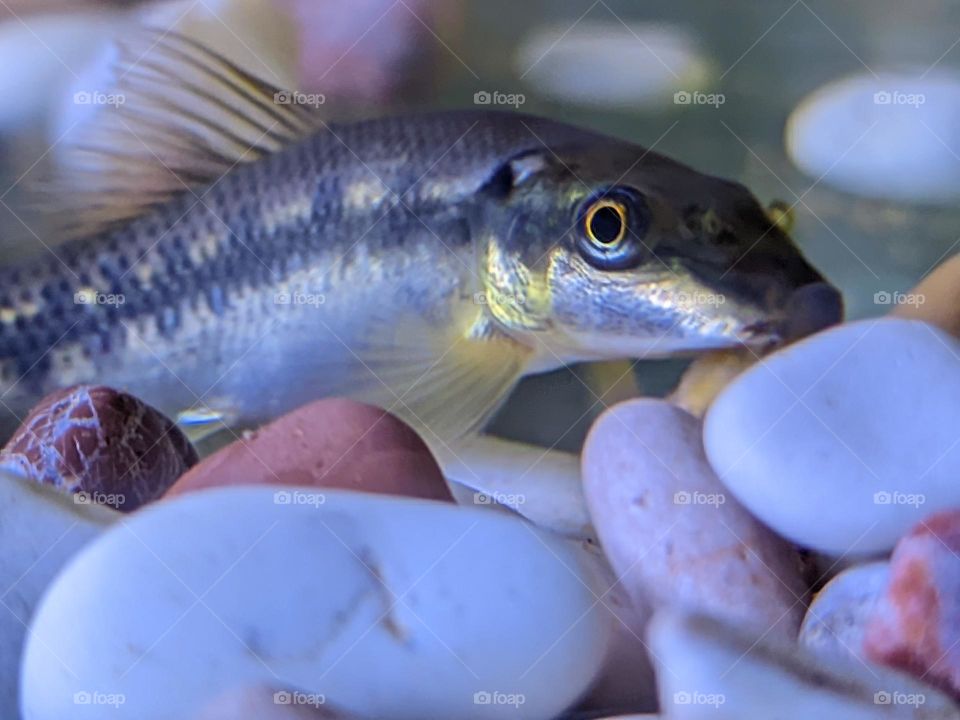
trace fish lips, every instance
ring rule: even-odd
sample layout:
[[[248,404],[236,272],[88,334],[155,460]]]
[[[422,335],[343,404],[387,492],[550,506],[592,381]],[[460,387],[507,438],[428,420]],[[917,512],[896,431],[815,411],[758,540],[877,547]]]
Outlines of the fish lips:
[[[748,337],[771,342],[775,345],[793,342],[842,322],[844,318],[844,304],[842,294],[835,286],[825,281],[815,281],[799,287],[789,297],[784,307],[782,319],[759,322],[744,328]]]
[[[782,329],[783,336],[789,342],[802,338],[842,322],[844,315],[844,304],[842,295],[838,289],[828,282],[820,281],[801,286],[789,298],[786,309],[786,317]]]

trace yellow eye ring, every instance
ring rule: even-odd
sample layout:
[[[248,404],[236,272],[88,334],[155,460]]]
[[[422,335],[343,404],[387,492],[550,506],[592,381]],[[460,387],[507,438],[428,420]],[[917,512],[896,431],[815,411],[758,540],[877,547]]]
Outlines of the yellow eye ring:
[[[617,201],[606,198],[602,198],[594,202],[587,210],[584,216],[584,230],[590,241],[607,248],[618,245],[625,237],[627,232],[628,212],[625,205]]]
[[[652,221],[652,214],[645,198],[638,190],[627,186],[617,186],[602,189],[581,203],[577,212],[577,231],[574,238],[575,247],[583,259],[595,268],[607,271],[623,270],[637,266],[649,257],[652,239],[647,237]]]

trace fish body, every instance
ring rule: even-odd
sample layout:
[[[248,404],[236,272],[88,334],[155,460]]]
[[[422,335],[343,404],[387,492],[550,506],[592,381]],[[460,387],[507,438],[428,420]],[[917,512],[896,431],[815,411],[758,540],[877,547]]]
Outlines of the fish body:
[[[823,280],[741,185],[708,176],[628,142],[540,118],[511,113],[462,111],[385,118],[340,125],[320,123],[311,134],[249,163],[237,162],[228,172],[122,222],[64,243],[46,254],[0,270],[0,398],[11,424],[48,391],[78,383],[103,383],[130,391],[171,416],[243,426],[254,426],[319,396],[348,395],[383,405],[446,444],[487,419],[522,375],[581,360],[664,355],[778,340],[798,289],[823,286]],[[828,293],[815,312],[836,319],[838,301]]]
[[[524,147],[523,127],[506,116],[445,114],[428,117],[380,120],[329,128],[284,151],[248,165],[240,165],[206,192],[184,195],[161,208],[104,235],[70,241],[52,253],[24,265],[0,269],[0,349],[3,401],[19,414],[42,395],[60,386],[83,382],[104,382],[134,389],[141,398],[172,414],[196,405],[215,404],[241,423],[259,423],[337,386],[337,371],[360,364],[370,327],[385,334],[397,320],[406,319],[445,328],[458,317],[482,316],[478,259],[466,217],[475,194],[502,158]],[[531,119],[532,126],[549,136],[550,129]],[[377,358],[367,357],[373,373]]]

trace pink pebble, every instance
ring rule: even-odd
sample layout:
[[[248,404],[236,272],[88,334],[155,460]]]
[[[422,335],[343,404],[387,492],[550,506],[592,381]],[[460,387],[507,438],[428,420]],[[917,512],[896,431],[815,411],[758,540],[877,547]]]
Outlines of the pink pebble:
[[[440,469],[423,440],[405,424],[382,409],[344,399],[328,398],[305,405],[242,437],[205,459],[181,477],[164,497],[170,497],[205,488],[227,485],[260,484],[296,485],[344,489],[448,501],[453,500]]]
[[[610,564],[637,607],[691,607],[731,621],[753,626],[766,635],[794,642],[802,617],[806,591],[795,550],[754,519],[725,489],[704,456],[700,422],[688,413],[661,400],[640,399],[618,404],[604,413],[591,429],[582,454],[584,491],[591,517]]]
[[[960,697],[960,553],[960,509],[937,513],[925,519],[896,544],[890,563],[890,579],[885,591],[868,620],[864,640],[864,655],[870,660],[909,672]]]

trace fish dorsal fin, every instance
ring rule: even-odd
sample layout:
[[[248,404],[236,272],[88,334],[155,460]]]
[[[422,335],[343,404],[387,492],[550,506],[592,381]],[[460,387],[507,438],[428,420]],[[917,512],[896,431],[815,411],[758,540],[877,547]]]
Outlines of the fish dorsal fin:
[[[70,221],[64,224],[63,235],[88,235],[138,215],[180,193],[212,184],[236,165],[266,156],[310,134],[322,124],[317,107],[323,98],[278,88],[251,74],[196,41],[176,33],[143,28],[132,38],[117,41],[108,92],[78,92],[73,101],[91,105],[92,114],[70,130],[51,189],[70,204],[61,208]]]

